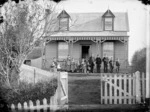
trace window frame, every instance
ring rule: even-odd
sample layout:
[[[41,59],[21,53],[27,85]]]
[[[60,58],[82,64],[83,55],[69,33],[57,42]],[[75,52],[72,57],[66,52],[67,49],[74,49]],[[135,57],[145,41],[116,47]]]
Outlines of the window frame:
[[[66,18],[60,18],[59,21],[59,31],[69,31],[69,18],[65,17]],[[60,25],[64,25],[62,24],[67,25],[63,27],[65,27],[65,29]],[[61,21],[64,19],[65,21]],[[65,19],[66,19],[67,20],[65,20]],[[64,23],[63,24],[63,22],[64,22]],[[65,22],[66,22],[66,23],[65,24]],[[61,28],[62,28],[62,29],[61,30]]]
[[[112,17],[104,17],[104,22],[103,20],[104,24],[104,31],[114,31],[114,18]],[[109,30],[110,29],[106,29],[106,19],[109,19],[107,18],[112,19],[111,29]]]
[[[114,58],[115,56],[115,43],[111,41],[109,41],[111,42],[107,41],[103,43],[103,52],[102,50],[103,54],[102,52],[104,58],[106,54],[108,56],[108,58],[109,58],[113,57],[111,58],[116,59]],[[107,53],[105,52],[108,51],[110,52],[108,53],[112,53],[112,56],[111,56],[107,54],[108,52]],[[105,50],[105,48],[106,48],[106,49]],[[110,50],[110,48],[111,48],[111,49]]]

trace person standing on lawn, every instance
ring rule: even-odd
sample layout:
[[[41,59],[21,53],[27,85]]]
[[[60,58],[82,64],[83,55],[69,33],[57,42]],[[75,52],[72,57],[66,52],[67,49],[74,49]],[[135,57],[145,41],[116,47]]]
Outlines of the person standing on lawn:
[[[120,65],[119,59],[117,57],[116,64],[116,72],[119,73]]]
[[[101,59],[99,55],[97,55],[96,60],[96,68],[97,66],[96,70],[97,68],[97,73],[100,73],[101,63]]]

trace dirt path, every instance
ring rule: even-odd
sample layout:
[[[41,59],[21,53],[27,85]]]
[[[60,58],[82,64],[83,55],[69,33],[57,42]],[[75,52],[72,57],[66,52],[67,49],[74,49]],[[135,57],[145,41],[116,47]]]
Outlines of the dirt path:
[[[78,74],[74,75],[69,75],[69,104],[77,104],[81,105],[88,104],[99,104],[100,100],[100,85],[99,87],[100,81],[100,76],[98,75],[81,75]]]

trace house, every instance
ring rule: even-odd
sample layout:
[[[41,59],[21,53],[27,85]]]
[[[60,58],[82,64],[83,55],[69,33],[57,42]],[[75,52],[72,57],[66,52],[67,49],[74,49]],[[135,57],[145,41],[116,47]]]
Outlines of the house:
[[[49,66],[55,56],[59,61],[62,61],[67,58],[67,55],[70,55],[76,61],[80,60],[83,58],[87,58],[91,56],[96,57],[98,53],[99,54],[101,58],[105,56],[109,57],[109,58],[113,57],[113,60],[119,59],[121,64],[121,68],[125,69],[126,68],[128,67],[128,38],[129,38],[128,34],[129,30],[128,13],[126,12],[112,12],[109,8],[106,12],[98,13],[68,13],[64,10],[57,16],[58,24],[57,30],[56,31],[53,35],[49,36],[46,37],[47,42],[45,46],[45,56],[44,58],[46,63],[45,64],[46,67],[50,67]]]

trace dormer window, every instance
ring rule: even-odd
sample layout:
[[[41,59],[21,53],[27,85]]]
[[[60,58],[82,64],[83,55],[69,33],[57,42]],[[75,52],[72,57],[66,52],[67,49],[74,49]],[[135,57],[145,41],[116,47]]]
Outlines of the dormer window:
[[[68,18],[60,18],[59,23],[59,30],[63,31],[67,30],[68,32],[69,28],[69,22]]]
[[[59,31],[68,31],[69,29],[69,19],[70,17],[68,13],[64,10],[58,15],[59,23]]]
[[[105,30],[113,30],[113,18],[105,18],[105,23],[104,24]]]
[[[113,13],[108,9],[104,14],[102,17],[103,19],[103,27],[104,31],[113,31],[114,29],[114,17],[115,17]]]

